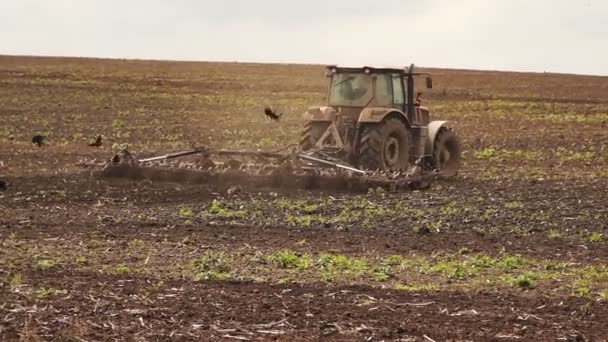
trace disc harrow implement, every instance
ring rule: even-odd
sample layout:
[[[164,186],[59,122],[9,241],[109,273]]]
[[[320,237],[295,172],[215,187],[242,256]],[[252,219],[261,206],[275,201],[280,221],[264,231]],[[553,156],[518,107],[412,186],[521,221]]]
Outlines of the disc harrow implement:
[[[104,165],[98,175],[102,177],[198,184],[222,187],[240,186],[255,188],[274,188],[342,191],[364,191],[375,188],[381,188],[388,191],[404,191],[428,188],[434,178],[441,176],[440,172],[431,172],[423,173],[421,166],[413,165],[407,172],[373,171],[359,169],[345,163],[330,159],[319,153],[310,151],[305,153],[294,151],[287,153],[215,150],[205,147],[201,147],[190,150],[143,158],[138,158],[126,151],[121,152]]]

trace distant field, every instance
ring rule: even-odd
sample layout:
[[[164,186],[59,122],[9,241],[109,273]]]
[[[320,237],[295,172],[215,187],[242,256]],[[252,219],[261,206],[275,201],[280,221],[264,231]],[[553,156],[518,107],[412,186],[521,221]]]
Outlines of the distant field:
[[[98,180],[77,165],[80,160],[106,160],[125,145],[137,155],[153,155],[205,144],[218,148],[272,150],[297,142],[305,108],[324,103],[326,81],[323,66],[105,60],[0,56],[0,178],[7,178],[13,186],[0,194],[0,340],[51,340],[160,339],[335,340],[554,340],[580,337],[589,340],[608,339],[608,85],[608,77],[433,69],[435,88],[422,96],[435,118],[450,120],[463,144],[463,167],[457,179],[435,183],[429,190],[398,194],[373,192],[366,194],[278,191],[274,193],[249,189],[232,196],[215,187],[159,183]],[[285,113],[280,122],[268,121],[262,113],[267,104]],[[32,134],[48,134],[49,146],[38,148],[31,144]],[[86,146],[99,133],[105,138],[102,148]]]

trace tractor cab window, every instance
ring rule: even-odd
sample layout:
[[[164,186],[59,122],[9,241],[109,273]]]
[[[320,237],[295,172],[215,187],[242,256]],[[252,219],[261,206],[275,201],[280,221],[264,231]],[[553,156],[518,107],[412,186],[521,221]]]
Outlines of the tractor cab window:
[[[401,106],[405,103],[403,87],[402,79],[401,75],[397,74],[393,74],[392,77],[392,87],[393,91],[394,103],[397,106]]]
[[[376,77],[376,105],[384,107],[393,107],[393,96],[391,75],[387,74],[378,74]]]
[[[360,73],[338,73],[332,77],[329,96],[329,104],[333,106],[362,107],[368,104],[373,95],[372,84],[373,84],[371,75]]]

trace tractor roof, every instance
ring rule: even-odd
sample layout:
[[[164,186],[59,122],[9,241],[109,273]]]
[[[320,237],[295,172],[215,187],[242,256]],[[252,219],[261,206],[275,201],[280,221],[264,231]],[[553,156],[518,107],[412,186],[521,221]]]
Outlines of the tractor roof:
[[[379,66],[348,66],[328,65],[326,68],[330,71],[340,73],[346,72],[353,73],[407,73],[409,68],[405,67],[401,67]]]

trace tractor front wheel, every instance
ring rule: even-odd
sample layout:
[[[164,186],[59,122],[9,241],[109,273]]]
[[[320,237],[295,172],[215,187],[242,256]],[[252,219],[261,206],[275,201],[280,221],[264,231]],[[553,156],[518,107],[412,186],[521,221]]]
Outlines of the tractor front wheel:
[[[389,118],[378,124],[370,124],[363,127],[363,131],[361,137],[359,152],[359,164],[361,168],[369,170],[407,170],[410,164],[410,133],[406,125],[400,120],[396,118]]]

